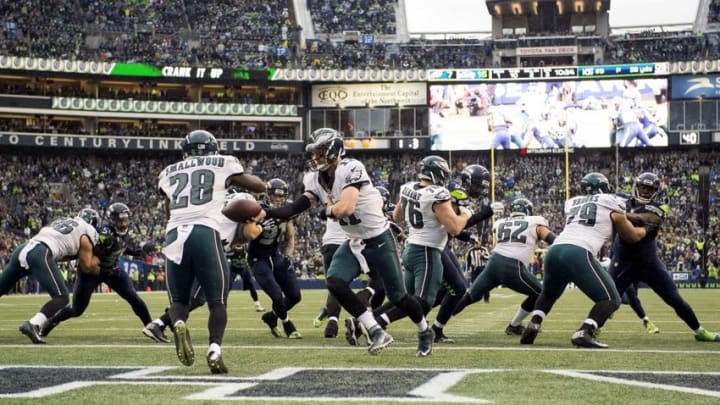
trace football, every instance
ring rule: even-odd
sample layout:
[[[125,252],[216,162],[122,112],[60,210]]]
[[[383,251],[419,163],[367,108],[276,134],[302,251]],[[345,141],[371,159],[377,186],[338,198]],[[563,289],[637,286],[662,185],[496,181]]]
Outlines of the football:
[[[224,215],[231,220],[237,222],[244,222],[259,214],[262,209],[258,202],[250,199],[235,199],[229,201],[222,210],[223,215]]]

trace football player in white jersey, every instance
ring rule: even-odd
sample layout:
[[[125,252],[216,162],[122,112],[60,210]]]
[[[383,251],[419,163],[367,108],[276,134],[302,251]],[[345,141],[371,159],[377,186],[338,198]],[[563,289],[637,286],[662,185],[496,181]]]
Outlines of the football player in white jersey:
[[[60,217],[44,227],[31,239],[17,247],[4,270],[0,275],[0,296],[7,294],[23,276],[30,274],[47,290],[51,298],[30,320],[24,322],[19,328],[20,332],[28,337],[35,344],[46,343],[40,332],[47,319],[69,304],[69,291],[56,262],[77,259],[79,271],[94,275],[100,274],[100,260],[92,251],[98,240],[97,226],[99,217],[96,211],[85,207],[74,218]]]
[[[393,219],[399,223],[403,220],[408,229],[408,235],[402,257],[406,290],[420,299],[425,315],[434,306],[437,293],[440,288],[443,274],[441,255],[447,243],[449,233],[454,236],[460,233],[465,227],[473,212],[464,207],[460,214],[456,214],[452,206],[450,193],[445,186],[451,175],[447,161],[443,157],[431,155],[421,160],[418,165],[418,181],[406,183],[401,187],[399,200],[393,213]],[[432,343],[435,337],[432,328],[420,332],[421,341],[426,339],[429,343],[418,349],[417,355],[422,357],[430,355],[432,351]],[[386,313],[392,309],[386,309]]]
[[[282,219],[294,216],[316,203],[324,205],[322,212],[326,218],[338,221],[348,240],[342,243],[332,257],[326,280],[328,289],[348,312],[360,322],[370,338],[369,353],[376,354],[393,342],[393,338],[378,325],[372,313],[350,288],[350,283],[363,271],[382,278],[388,299],[406,312],[418,328],[419,338],[418,352],[426,352],[427,340],[422,333],[429,328],[418,298],[408,294],[404,286],[400,262],[396,249],[396,242],[390,229],[389,222],[382,210],[382,197],[371,181],[368,172],[360,161],[344,157],[344,140],[336,130],[322,127],[311,134],[306,150],[311,156],[310,166],[313,170],[304,179],[305,192],[297,199],[285,207],[267,210],[267,216]]]
[[[223,215],[219,220],[221,229],[220,234],[226,255],[230,263],[230,285],[238,272],[241,276],[243,281],[243,289],[250,289],[246,284],[252,283],[252,276],[249,269],[242,269],[231,262],[236,260],[245,262],[241,264],[247,266],[247,258],[237,258],[239,251],[245,250],[244,246],[248,240],[256,239],[263,230],[254,223],[240,224],[231,220]],[[172,323],[169,313],[169,307],[166,307],[163,315],[153,321],[142,330],[147,337],[153,336],[153,340],[164,342],[171,342],[165,336],[165,328]],[[195,280],[192,287],[190,304],[187,312],[191,312],[200,307],[206,302],[204,292],[198,281]],[[224,204],[237,199],[245,199],[256,201],[255,197],[251,194],[239,191],[233,186],[228,189]],[[251,294],[254,300],[256,311],[259,304],[257,293],[252,286]],[[248,272],[243,276],[241,272]],[[241,253],[246,256],[246,251]]]
[[[235,156],[218,154],[218,143],[209,131],[197,130],[189,133],[182,142],[183,159],[166,167],[158,176],[158,189],[165,198],[168,220],[163,251],[166,257],[167,288],[170,299],[170,310],[177,356],[182,364],[190,367],[194,362],[194,352],[186,323],[188,317],[190,297],[193,281],[197,278],[205,293],[210,313],[208,324],[210,343],[206,359],[211,372],[215,374],[229,372],[223,362],[220,349],[227,321],[226,300],[229,289],[229,271],[221,236],[221,214],[228,186],[236,185],[252,192],[265,192],[266,184],[255,176],[244,173],[243,167]],[[260,219],[265,212],[261,212],[256,220]]]
[[[493,227],[496,243],[483,270],[473,282],[454,310],[454,315],[458,314],[467,306],[480,300],[495,287],[502,285],[527,296],[505,330],[508,335],[520,335],[524,329],[521,322],[534,308],[535,301],[541,292],[542,286],[535,276],[530,273],[528,269],[529,262],[534,253],[537,244],[541,239],[551,245],[556,236],[549,228],[547,220],[541,216],[534,216],[532,202],[525,198],[516,198],[510,205],[510,216],[501,218],[495,222]]]
[[[544,265],[545,267],[542,291],[535,304],[531,319],[521,336],[520,344],[532,344],[537,336],[542,322],[565,290],[567,284],[572,282],[595,303],[581,327],[572,335],[571,342],[578,347],[597,348],[604,348],[608,346],[597,341],[594,334],[620,306],[621,298],[610,275],[597,259],[597,255],[604,244],[613,238],[613,229],[625,240],[631,243],[635,243],[642,239],[655,225],[649,224],[642,227],[636,227],[627,219],[624,203],[611,194],[611,189],[607,179],[602,173],[592,172],[582,178],[580,186],[584,195],[573,197],[565,202],[565,226],[545,255]]]

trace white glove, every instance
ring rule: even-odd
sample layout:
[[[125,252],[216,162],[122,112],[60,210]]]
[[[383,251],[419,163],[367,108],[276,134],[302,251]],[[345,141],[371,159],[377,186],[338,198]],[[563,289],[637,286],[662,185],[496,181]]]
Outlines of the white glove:
[[[495,216],[501,216],[503,215],[505,210],[504,203],[500,201],[496,201],[496,202],[491,203],[491,208]]]
[[[467,215],[468,219],[470,217],[472,217],[473,213],[472,209],[469,208],[465,206],[460,206],[458,207],[459,209],[460,215],[464,215],[463,214]]]

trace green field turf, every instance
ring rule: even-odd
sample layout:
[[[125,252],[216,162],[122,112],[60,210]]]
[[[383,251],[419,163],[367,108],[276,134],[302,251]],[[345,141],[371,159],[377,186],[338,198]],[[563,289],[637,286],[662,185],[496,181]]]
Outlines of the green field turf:
[[[178,404],[216,403],[228,400],[245,403],[486,403],[509,404],[720,404],[720,343],[697,343],[688,327],[653,292],[642,288],[639,295],[651,319],[662,332],[650,336],[630,308],[624,305],[602,331],[601,341],[611,346],[605,350],[576,349],[570,343],[570,336],[586,316],[592,303],[578,290],[567,290],[547,319],[534,346],[520,346],[518,337],[505,335],[504,329],[523,297],[503,288],[494,291],[489,303],[476,303],[448,324],[446,334],[456,339],[456,344],[437,344],[431,358],[415,358],[416,331],[410,320],[402,320],[388,328],[396,342],[378,356],[369,356],[364,347],[349,347],[341,332],[337,339],[326,339],[311,323],[325,297],[325,290],[303,290],[303,301],[290,313],[304,340],[274,339],[255,311],[247,292],[232,292],[229,301],[229,320],[222,353],[231,374],[211,377],[204,358],[207,347],[207,310],[204,306],[192,314],[189,323],[197,360],[191,368],[178,363],[173,344],[157,344],[142,335],[140,323],[123,300],[114,294],[95,294],[87,311],[81,318],[71,319],[54,330],[46,345],[33,345],[17,330],[47,299],[46,295],[10,296],[0,298],[0,403],[85,404]],[[720,331],[720,290],[681,289],[681,293],[690,302],[705,328]],[[154,317],[160,314],[168,300],[164,293],[142,293]],[[261,292],[261,302],[269,309],[269,301]]]

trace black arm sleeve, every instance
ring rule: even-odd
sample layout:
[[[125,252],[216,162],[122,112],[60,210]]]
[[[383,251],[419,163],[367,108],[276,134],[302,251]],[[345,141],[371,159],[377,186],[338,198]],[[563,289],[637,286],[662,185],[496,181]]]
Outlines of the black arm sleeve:
[[[470,238],[472,234],[470,232],[463,230],[458,234],[454,236],[457,239],[464,242],[472,242],[472,239]]]
[[[485,205],[481,207],[480,211],[472,215],[468,221],[464,229],[467,229],[483,221],[492,217],[493,212],[490,206]]]
[[[308,197],[303,194],[293,202],[277,208],[267,209],[266,212],[266,218],[273,218],[283,220],[287,220],[292,218],[296,216],[311,207],[311,202]]]
[[[556,236],[553,232],[549,232],[545,238],[545,242],[549,244],[547,245],[552,245],[556,237]]]

